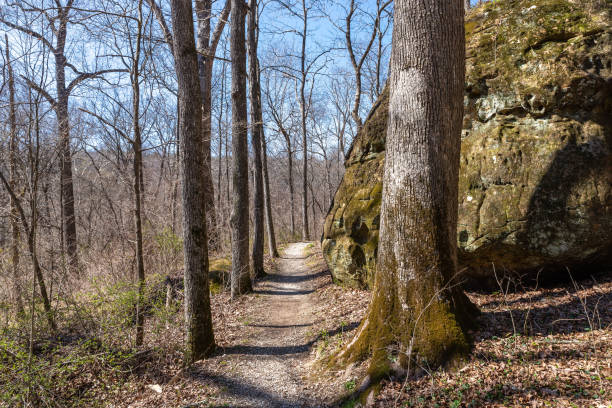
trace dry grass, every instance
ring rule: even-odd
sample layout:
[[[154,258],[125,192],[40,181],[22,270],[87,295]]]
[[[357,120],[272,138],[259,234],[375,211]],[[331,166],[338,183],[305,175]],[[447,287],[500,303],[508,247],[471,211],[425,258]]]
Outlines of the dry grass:
[[[481,308],[480,329],[472,334],[476,343],[471,359],[457,372],[432,371],[407,380],[386,379],[374,405],[381,407],[397,406],[404,407],[612,407],[612,275],[600,277],[514,293],[501,290],[494,293],[470,292],[469,297]],[[0,344],[0,406],[24,406],[24,395],[35,394],[34,402],[40,406],[181,407],[198,402],[222,401],[223,387],[189,381],[182,360],[182,314],[180,293],[170,310],[165,309],[165,299],[152,304],[146,322],[145,345],[137,349],[132,346],[134,329],[129,319],[130,285],[123,287],[96,287],[99,293],[74,294],[75,304],[59,310],[58,319],[65,319],[59,337],[44,336],[44,327],[37,327],[37,346],[31,367],[27,367],[25,327],[3,329]],[[304,379],[304,391],[327,402],[339,396],[338,388],[349,392],[359,385],[365,364],[352,366],[340,372],[327,371],[312,363],[337,350],[350,339],[366,310],[369,300],[369,292],[334,285],[324,268],[320,252],[313,249],[307,262],[317,274],[313,281],[314,323],[303,341],[312,345],[305,363],[312,373]],[[231,302],[226,291],[211,296],[216,342],[221,346],[236,344],[250,334],[249,324],[262,312],[257,293]],[[272,268],[274,263],[268,258],[265,267]],[[231,376],[232,367],[227,366],[227,374]],[[79,315],[74,310],[75,306],[81,308]]]

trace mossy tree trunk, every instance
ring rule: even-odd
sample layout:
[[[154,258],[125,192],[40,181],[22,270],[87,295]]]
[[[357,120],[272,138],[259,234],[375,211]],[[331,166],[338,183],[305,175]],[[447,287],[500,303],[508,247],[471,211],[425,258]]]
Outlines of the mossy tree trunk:
[[[370,375],[377,380],[389,370],[394,355],[405,369],[412,361],[431,367],[452,364],[464,358],[470,350],[466,329],[470,324],[475,309],[457,285],[456,249],[457,197],[460,143],[463,109],[464,58],[463,5],[460,0],[437,2],[425,0],[397,0],[395,5],[390,82],[391,89],[382,200],[380,240],[373,297],[369,310],[355,337],[338,356],[342,360],[349,361],[372,356]]]
[[[205,212],[203,204],[205,197],[205,188],[202,175],[204,171],[204,153],[201,129],[202,123],[201,97],[195,41],[191,0],[171,0],[175,66],[177,77],[179,106],[180,104],[179,134],[181,161],[183,212],[185,318],[186,322],[186,362],[192,362],[208,355],[213,351],[215,346],[212,323],[208,275],[208,249]]]

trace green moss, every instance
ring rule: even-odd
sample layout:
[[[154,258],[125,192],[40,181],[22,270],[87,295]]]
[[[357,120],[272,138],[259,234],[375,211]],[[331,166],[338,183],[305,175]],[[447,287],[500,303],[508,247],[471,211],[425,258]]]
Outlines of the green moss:
[[[211,293],[215,294],[219,293],[228,287],[230,281],[231,265],[231,261],[229,257],[227,258],[218,258],[209,260],[209,281],[210,289]]]
[[[609,141],[602,135],[609,134],[609,113],[612,102],[607,86],[611,36],[605,8],[598,12],[594,1],[575,2],[570,0],[500,0],[475,8],[466,18],[466,97],[459,180],[459,227],[457,235],[464,266],[474,267],[467,272],[474,275],[489,273],[491,262],[526,272],[543,264],[557,261],[546,253],[560,253],[566,242],[554,242],[553,236],[569,236],[573,240],[562,261],[581,261],[578,254],[599,252],[610,245],[610,234],[601,233],[610,225],[609,206],[608,182],[602,166],[589,175],[583,174],[579,168],[592,168],[595,162],[586,158],[587,151],[599,157],[608,154]],[[382,184],[389,90],[385,89],[353,143],[346,163],[347,169],[325,224],[324,237],[324,253],[334,277],[352,287],[373,287]],[[560,185],[571,185],[573,191],[568,195],[555,190],[555,184],[548,189],[550,197],[540,197],[539,185],[566,146],[573,139],[586,155],[574,154],[564,166],[579,169],[565,172],[563,166],[553,172]],[[559,210],[556,223],[534,228],[548,231],[539,235],[534,233],[533,218],[546,215],[529,207],[533,197]],[[567,196],[567,203],[562,207],[554,197]],[[352,260],[352,253],[365,258],[365,262]],[[574,185],[572,181],[578,174],[583,179]],[[588,228],[598,233],[597,237],[587,234]],[[368,228],[356,232],[354,225]]]

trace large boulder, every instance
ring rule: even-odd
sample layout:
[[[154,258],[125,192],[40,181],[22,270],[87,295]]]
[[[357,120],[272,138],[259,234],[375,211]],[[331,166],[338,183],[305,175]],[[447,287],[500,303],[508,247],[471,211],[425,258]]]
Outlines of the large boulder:
[[[471,280],[485,283],[493,277],[493,265],[498,272],[534,273],[542,269],[566,275],[565,267],[575,270],[609,265],[612,258],[612,160],[612,47],[609,8],[592,3],[563,0],[503,0],[487,3],[472,12],[466,18],[466,57],[465,112],[462,139],[459,187],[459,216],[457,238],[460,265]],[[345,164],[346,172],[325,222],[322,247],[335,280],[351,286],[371,287],[375,270],[389,93],[385,91],[373,108],[363,128],[354,141]]]

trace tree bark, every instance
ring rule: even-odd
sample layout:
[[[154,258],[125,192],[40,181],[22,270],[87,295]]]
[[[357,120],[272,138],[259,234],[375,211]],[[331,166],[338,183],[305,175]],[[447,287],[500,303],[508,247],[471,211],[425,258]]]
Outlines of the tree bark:
[[[134,212],[134,217],[136,237],[136,265],[138,281],[138,300],[136,314],[136,346],[142,346],[144,338],[144,314],[142,309],[144,302],[145,278],[143,247],[142,218],[142,198],[144,194],[143,184],[142,145],[140,122],[140,59],[143,23],[142,18],[142,0],[138,4],[138,15],[136,44],[132,62],[132,70],[130,77],[132,88],[132,119],[134,160],[133,164]]]
[[[306,122],[307,118],[305,89],[307,72],[306,69],[306,42],[308,30],[308,11],[305,0],[302,0],[303,22],[303,26],[301,35],[302,43],[300,59],[301,74],[299,92],[299,100],[301,119],[301,126],[303,150],[302,175],[302,240],[306,241],[310,240],[308,214],[308,193],[307,188],[308,174],[308,151],[307,128]]]
[[[291,150],[291,146],[288,141],[288,176],[290,196],[291,222],[291,240],[296,239],[295,218],[295,197],[293,177],[293,153]]]
[[[8,36],[5,33],[6,62],[8,74],[9,102],[9,124],[10,128],[9,149],[9,180],[10,188],[15,191],[17,180],[17,175],[16,162],[18,154],[16,111],[14,81],[14,76],[9,48]],[[24,308],[21,292],[19,265],[20,261],[19,247],[20,233],[17,220],[19,216],[16,203],[11,195],[10,200],[11,257],[13,279],[13,294],[17,310],[17,315],[23,314]]]
[[[186,361],[192,362],[212,353],[215,347],[212,323],[208,275],[208,254],[206,224],[204,209],[205,189],[202,176],[204,169],[204,156],[202,136],[202,121],[201,92],[198,74],[197,53],[195,43],[191,0],[171,0],[175,67],[177,76],[180,111],[180,137],[182,160],[183,233],[184,245],[184,276],[186,336]]]
[[[198,51],[198,66],[201,92],[202,112],[202,135],[204,151],[204,169],[203,176],[206,195],[204,204],[206,210],[210,249],[212,251],[218,251],[220,243],[214,199],[214,190],[212,178],[211,161],[212,161],[211,152],[212,120],[211,113],[212,85],[212,72],[217,44],[229,13],[230,2],[228,0],[220,16],[211,41],[211,15],[212,0],[196,0],[196,4]]]
[[[72,6],[68,6],[58,9],[59,23],[56,35],[56,45],[54,50],[55,64],[55,75],[57,99],[54,109],[57,117],[60,140],[60,175],[63,235],[64,249],[71,274],[78,275],[79,269],[75,212],[74,191],[72,173],[72,161],[70,141],[70,130],[68,104],[70,90],[66,86],[65,70],[67,61],[64,52],[67,35],[68,15]]]
[[[232,0],[231,8],[230,55],[232,63],[232,160],[232,173],[233,203],[230,219],[231,225],[232,247],[231,297],[235,299],[238,295],[252,291],[249,262],[249,200],[248,149],[247,142],[248,132],[246,94],[246,60],[245,37],[245,14],[246,4],[241,0]]]
[[[463,109],[464,51],[463,5],[460,1],[434,2],[423,0],[398,0],[395,4],[391,65],[389,117],[383,185],[380,240],[373,296],[368,312],[353,339],[338,356],[341,360],[362,358],[371,353],[372,357],[369,370],[372,379],[379,380],[389,369],[389,354],[395,354],[403,367],[408,368],[412,360],[433,367],[456,363],[465,357],[471,348],[466,329],[471,324],[475,308],[457,285],[456,246],[457,199],[460,141]]]
[[[59,66],[60,62],[56,62],[56,80],[59,98],[55,110],[57,116],[60,139],[60,175],[62,214],[62,222],[64,249],[67,258],[69,269],[72,275],[79,275],[79,266],[77,248],[77,239],[75,213],[74,194],[72,171],[72,160],[70,142],[69,117],[68,112],[68,97],[64,91],[60,91],[64,83],[64,76],[63,72],[64,68]]]
[[[276,258],[280,256],[277,249],[272,215],[271,202],[271,196],[270,191],[268,170],[267,161],[267,148],[265,135],[262,130],[261,140],[262,154],[263,182],[264,190],[264,200],[266,220],[266,227],[268,238],[269,255]]]
[[[247,24],[247,29],[249,90],[251,129],[251,140],[253,151],[253,174],[254,180],[253,209],[254,232],[251,256],[254,276],[260,277],[265,275],[263,264],[264,236],[264,200],[261,149],[261,137],[263,133],[263,125],[258,66],[257,48],[258,44],[258,23],[257,19],[258,7],[257,0],[249,0],[249,8]]]

